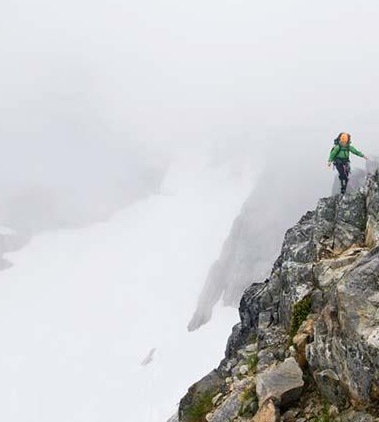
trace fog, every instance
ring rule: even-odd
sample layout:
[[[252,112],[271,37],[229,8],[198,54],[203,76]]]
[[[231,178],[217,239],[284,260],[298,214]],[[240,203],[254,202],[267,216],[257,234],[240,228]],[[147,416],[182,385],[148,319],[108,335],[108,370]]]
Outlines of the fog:
[[[368,154],[375,148],[377,132],[378,59],[376,54],[378,34],[377,21],[379,6],[376,1],[321,1],[310,5],[299,0],[263,2],[214,0],[177,2],[173,0],[109,1],[68,1],[58,4],[47,1],[3,0],[0,7],[2,65],[0,71],[0,130],[3,148],[3,163],[1,167],[2,203],[11,202],[11,214],[19,215],[26,205],[35,210],[37,222],[27,222],[4,211],[1,217],[11,224],[29,227],[43,227],[39,213],[48,201],[53,226],[105,217],[133,198],[155,191],[172,157],[193,151],[201,156],[206,148],[217,162],[232,158],[237,164],[240,157],[251,157],[252,167],[264,156],[280,155],[291,165],[300,159],[314,160],[321,173],[332,140],[339,131],[351,131],[354,143]]]
[[[144,198],[112,216],[108,221],[80,229],[51,231],[36,235],[22,250],[5,255],[14,265],[1,273],[0,294],[0,335],[2,342],[0,349],[0,419],[9,422],[68,422],[164,422],[175,412],[177,404],[192,383],[214,368],[223,357],[226,340],[238,316],[236,308],[217,308],[216,319],[196,333],[187,333],[186,325],[210,264],[220,252],[224,237],[250,188],[251,178],[230,176],[230,169],[209,169],[206,161],[202,163],[184,162],[169,170],[162,187],[165,193]]]

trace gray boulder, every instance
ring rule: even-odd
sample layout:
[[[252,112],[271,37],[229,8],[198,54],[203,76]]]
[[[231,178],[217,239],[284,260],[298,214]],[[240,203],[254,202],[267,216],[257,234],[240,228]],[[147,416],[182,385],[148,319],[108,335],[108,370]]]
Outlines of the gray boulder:
[[[276,398],[280,404],[280,406],[285,406],[293,402],[297,401],[300,397],[304,384],[302,377],[303,373],[300,367],[293,357],[287,359],[282,363],[268,369],[257,375],[257,385],[256,389],[260,404],[263,403],[270,398]]]

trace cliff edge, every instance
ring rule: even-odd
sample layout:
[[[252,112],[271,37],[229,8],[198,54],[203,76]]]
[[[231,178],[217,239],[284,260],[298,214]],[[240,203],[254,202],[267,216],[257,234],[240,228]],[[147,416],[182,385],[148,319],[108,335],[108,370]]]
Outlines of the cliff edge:
[[[179,422],[230,422],[329,421],[352,422],[379,421],[379,172],[369,176],[364,187],[343,196],[339,195],[320,199],[315,210],[305,214],[296,225],[286,232],[279,257],[274,264],[269,278],[246,289],[241,300],[239,310],[241,321],[234,327],[226,348],[225,357],[218,367],[192,386],[180,402],[178,416]]]

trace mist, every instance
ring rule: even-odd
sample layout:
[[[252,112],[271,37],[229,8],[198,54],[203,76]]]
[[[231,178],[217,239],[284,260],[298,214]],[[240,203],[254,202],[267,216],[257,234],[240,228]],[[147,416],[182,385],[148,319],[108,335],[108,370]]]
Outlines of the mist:
[[[186,324],[210,263],[220,251],[224,237],[250,188],[251,178],[230,177],[228,169],[209,168],[206,161],[201,164],[197,161],[190,164],[182,163],[169,171],[161,188],[164,192],[144,198],[117,212],[107,221],[79,229],[61,229],[36,235],[22,250],[5,255],[14,265],[1,273],[0,294],[0,335],[3,341],[0,351],[0,395],[1,399],[0,419],[11,422],[28,421],[164,422],[175,412],[177,404],[191,383],[213,368],[214,362],[223,358],[226,337],[237,320],[237,309],[217,308],[217,319],[196,333],[187,333]]]
[[[3,1],[0,7],[2,66],[0,72],[0,135],[5,146],[3,164],[1,168],[2,202],[11,202],[12,215],[20,213],[14,202],[39,209],[42,196],[50,205],[50,214],[57,214],[53,224],[60,225],[66,214],[69,221],[103,218],[130,200],[156,190],[170,161],[177,155],[210,153],[215,163],[233,158],[236,168],[241,157],[249,157],[251,166],[277,155],[292,166],[299,159],[314,160],[321,173],[332,140],[341,130],[350,132],[355,145],[370,155],[376,148],[377,125],[378,63],[376,52],[378,4],[374,1],[323,1],[310,5],[297,0],[287,2],[207,1],[178,2],[171,0],[130,2],[116,1],[69,1],[59,4],[38,0],[33,2],[21,1]],[[3,218],[11,224],[29,226],[20,218],[16,219],[3,212]],[[30,192],[35,192],[35,203],[30,198]],[[99,201],[103,208],[96,212]]]

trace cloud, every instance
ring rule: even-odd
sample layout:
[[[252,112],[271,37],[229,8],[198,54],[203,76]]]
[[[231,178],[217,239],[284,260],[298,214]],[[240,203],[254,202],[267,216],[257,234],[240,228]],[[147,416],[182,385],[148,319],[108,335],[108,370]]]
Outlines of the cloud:
[[[78,192],[84,197],[90,192],[107,190],[108,186],[122,185],[131,190],[147,191],[136,182],[150,173],[158,179],[172,156],[195,152],[201,155],[206,150],[220,159],[251,157],[252,164],[277,155],[290,162],[306,158],[323,162],[328,152],[329,144],[339,131],[350,131],[357,145],[367,153],[375,152],[378,126],[376,97],[378,93],[376,42],[379,36],[376,21],[379,5],[372,0],[361,3],[352,0],[330,3],[323,0],[312,6],[301,1],[254,3],[244,0],[203,1],[143,0],[139,2],[71,0],[57,5],[47,1],[7,0],[0,5],[2,67],[0,71],[0,110],[4,160],[1,169],[2,191],[14,186],[47,185],[56,192],[67,189]],[[97,200],[110,201],[100,194]]]

